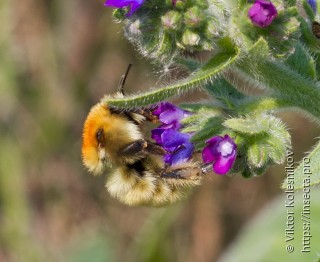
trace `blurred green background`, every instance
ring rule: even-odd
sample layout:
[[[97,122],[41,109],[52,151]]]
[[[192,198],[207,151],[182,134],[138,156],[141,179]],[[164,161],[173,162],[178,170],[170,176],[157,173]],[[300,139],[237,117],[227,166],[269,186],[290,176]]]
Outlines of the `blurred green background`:
[[[197,188],[187,200],[171,207],[158,209],[141,207],[133,208],[125,206],[110,198],[104,187],[105,177],[91,177],[83,167],[80,154],[82,125],[89,109],[105,94],[115,93],[120,76],[125,72],[128,63],[134,63],[133,68],[127,80],[126,89],[128,93],[136,92],[173,79],[177,72],[172,73],[168,78],[162,78],[159,69],[133,50],[132,46],[123,37],[120,25],[113,22],[111,18],[112,11],[103,7],[103,1],[75,0],[71,1],[35,0],[0,0],[0,198],[0,261],[187,261],[217,261],[222,254],[232,253],[228,249],[241,234],[244,224],[250,227],[252,218],[272,200],[283,194],[279,188],[285,174],[283,166],[274,168],[263,177],[247,180],[236,176],[228,177],[208,175],[202,186]],[[287,124],[292,135],[296,162],[315,141],[320,132],[315,125],[292,113],[280,114]],[[279,247],[283,246],[277,257],[285,254],[284,232],[285,222],[277,227]],[[198,92],[178,100],[193,101],[205,98],[205,94]],[[263,225],[255,228],[255,236],[262,237],[268,233],[259,230]],[[243,261],[235,255],[224,261]],[[242,251],[250,254],[250,246]],[[270,213],[266,212],[264,216],[267,220]],[[286,214],[283,208],[279,216]],[[268,259],[264,261],[287,261]],[[279,202],[284,206],[282,198]]]

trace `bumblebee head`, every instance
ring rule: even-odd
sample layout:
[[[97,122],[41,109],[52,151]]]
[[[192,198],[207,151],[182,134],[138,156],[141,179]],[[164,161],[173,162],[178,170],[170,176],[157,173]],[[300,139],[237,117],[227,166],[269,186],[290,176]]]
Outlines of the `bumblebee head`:
[[[106,165],[110,166],[110,163],[108,155],[106,151],[106,143],[104,125],[105,120],[109,117],[109,113],[108,109],[100,104],[95,105],[89,113],[84,125],[83,131],[82,152],[82,157],[84,165],[88,168],[89,171],[96,175],[102,174],[104,168]]]

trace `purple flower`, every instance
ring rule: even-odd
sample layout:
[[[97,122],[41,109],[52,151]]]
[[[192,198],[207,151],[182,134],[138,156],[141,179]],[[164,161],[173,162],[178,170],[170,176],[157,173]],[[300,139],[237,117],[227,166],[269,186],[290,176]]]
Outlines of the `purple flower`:
[[[162,135],[164,131],[169,130],[179,130],[179,129],[181,125],[178,121],[177,123],[169,124],[170,125],[163,124],[156,128],[151,131],[151,138],[155,140],[158,144],[162,145],[164,141],[163,140]]]
[[[277,17],[277,11],[275,7],[272,2],[264,0],[256,0],[255,2],[249,10],[248,13],[249,17],[254,25],[261,27],[266,27],[270,25],[272,23],[273,19]]]
[[[225,137],[216,136],[206,141],[207,146],[203,149],[202,153],[203,163],[213,163],[213,171],[217,174],[223,175],[227,173],[232,167],[235,161],[237,153],[237,146],[231,138],[227,135],[223,136]]]
[[[190,112],[183,110],[170,103],[166,102],[161,102],[158,106],[153,112],[153,114],[158,116],[160,121],[164,124],[169,124],[178,123],[185,117],[190,115]]]
[[[185,117],[190,115],[191,113],[187,111],[181,109],[170,103],[166,102],[161,102],[153,112],[153,114],[157,116],[162,124],[156,128],[151,131],[151,137],[168,152],[164,157],[164,162],[171,165],[189,160],[193,154],[194,148],[193,144],[190,142],[191,134],[187,134],[179,132],[181,125],[180,121]]]
[[[192,135],[179,132],[172,129],[168,129],[162,133],[161,138],[163,142],[162,144],[163,146],[169,153],[164,156],[164,159],[165,163],[169,163],[171,165],[179,162],[183,162],[190,159],[194,150],[194,146],[193,145],[190,141],[191,136]]]
[[[309,5],[310,5],[314,12],[315,14],[317,10],[317,4],[316,0],[309,0],[307,1]]]
[[[116,8],[120,8],[129,7],[130,9],[128,13],[125,15],[128,17],[132,15],[137,9],[141,7],[145,0],[107,0],[104,5],[108,7]]]

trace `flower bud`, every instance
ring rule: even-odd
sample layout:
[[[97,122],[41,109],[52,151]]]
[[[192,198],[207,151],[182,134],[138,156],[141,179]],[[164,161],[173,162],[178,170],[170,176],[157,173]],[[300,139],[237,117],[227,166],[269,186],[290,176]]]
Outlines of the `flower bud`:
[[[113,13],[113,17],[117,20],[121,21],[122,20],[125,18],[126,11],[123,9],[114,9]]]
[[[198,45],[200,40],[200,36],[192,31],[190,30],[186,30],[183,35],[182,38],[182,42],[185,46],[189,46],[191,47],[196,46]]]
[[[207,23],[204,33],[205,35],[208,39],[213,39],[211,38],[217,37],[219,36],[219,32],[217,28],[214,23],[210,21],[211,22]]]
[[[176,30],[180,27],[182,20],[182,15],[179,13],[175,11],[170,11],[165,14],[165,15],[161,17],[161,22],[164,28],[168,30]]]
[[[185,8],[186,4],[186,0],[166,0],[168,1],[172,4],[170,5],[173,6],[177,9],[182,10]]]
[[[196,2],[196,6],[197,6],[202,9],[206,9],[210,7],[209,6],[208,0],[197,0]]]
[[[135,21],[128,26],[128,31],[129,31],[131,35],[139,35],[141,33],[140,26],[140,21],[141,20],[137,19]]]
[[[259,27],[268,27],[277,16],[278,15],[277,10],[273,4],[272,2],[264,0],[256,0],[253,6],[249,9],[248,13],[249,17],[253,24]]]
[[[197,6],[192,6],[194,7],[189,8],[186,12],[184,16],[184,20],[187,27],[191,28],[195,28],[200,26],[201,25],[203,21],[204,15],[201,11]]]

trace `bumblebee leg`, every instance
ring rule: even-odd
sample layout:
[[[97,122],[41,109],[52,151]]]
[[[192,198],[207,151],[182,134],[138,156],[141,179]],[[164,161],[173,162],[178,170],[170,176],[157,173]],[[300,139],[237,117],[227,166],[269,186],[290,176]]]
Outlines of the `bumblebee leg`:
[[[119,155],[123,156],[123,157],[135,155],[143,154],[149,153],[157,155],[163,155],[167,153],[167,151],[161,146],[155,143],[142,139],[133,142],[126,145],[121,149],[119,151]]]
[[[202,175],[202,171],[201,167],[190,165],[188,164],[190,163],[183,163],[178,166],[170,166],[166,168],[161,172],[160,176],[165,179],[180,179],[184,180],[195,179],[200,179]]]
[[[147,147],[148,143],[144,139],[140,139],[126,145],[121,149],[119,150],[118,154],[122,157],[131,157],[135,155],[137,156],[138,155],[142,153],[143,155],[145,154],[145,150]]]
[[[155,143],[148,141],[147,140],[147,144],[146,151],[149,153],[157,155],[165,155],[167,152],[163,147]]]
[[[160,172],[160,177],[170,185],[177,189],[179,189],[190,188],[200,184],[204,173],[203,172],[201,166],[200,166],[196,163],[191,162],[187,162],[185,163],[180,163],[172,166],[166,167]]]

